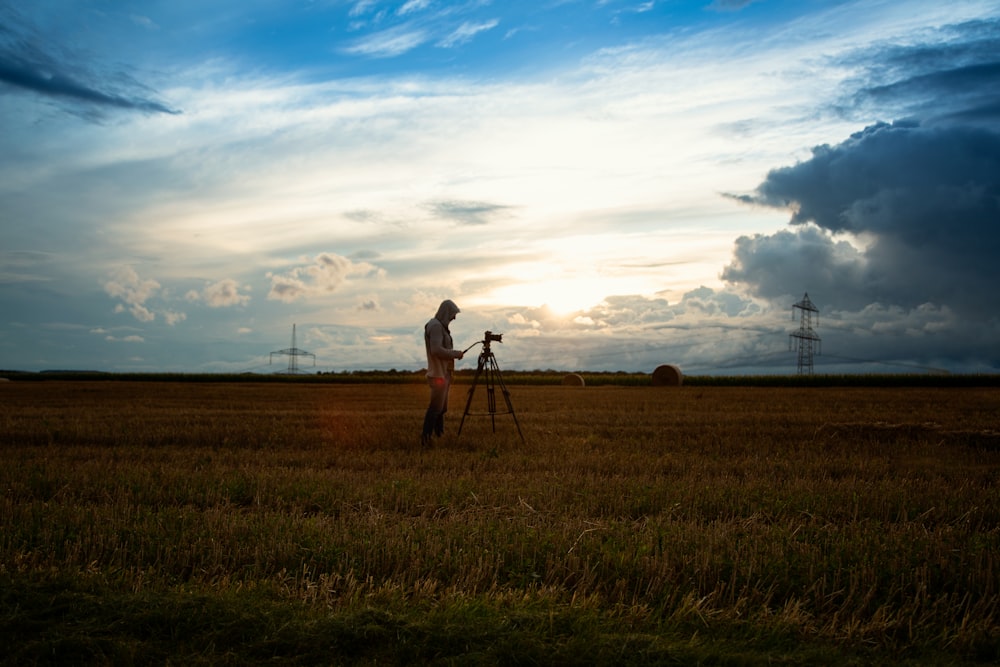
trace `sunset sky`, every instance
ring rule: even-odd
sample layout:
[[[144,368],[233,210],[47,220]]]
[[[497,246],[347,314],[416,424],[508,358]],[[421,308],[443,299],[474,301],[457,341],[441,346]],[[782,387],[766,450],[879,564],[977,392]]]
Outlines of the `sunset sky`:
[[[0,2],[0,370],[86,369],[129,372],[273,372],[288,364],[270,352],[296,345],[316,355],[316,371],[423,368],[422,325],[448,297],[463,309],[451,328],[458,347],[467,348],[492,330],[505,336],[494,350],[503,369],[650,371],[661,363],[677,364],[688,374],[795,373],[793,304],[806,293],[819,309],[817,372],[1000,372],[1000,2],[980,0],[397,0],[37,0]]]

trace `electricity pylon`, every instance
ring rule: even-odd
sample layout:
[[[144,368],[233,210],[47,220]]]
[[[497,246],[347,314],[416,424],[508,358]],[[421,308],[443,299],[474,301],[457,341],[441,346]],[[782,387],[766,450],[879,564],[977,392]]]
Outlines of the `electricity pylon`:
[[[293,323],[292,339],[290,348],[272,352],[270,354],[269,365],[274,355],[285,355],[289,356],[287,374],[295,374],[299,372],[298,363],[298,357],[303,356],[308,356],[313,358],[313,366],[315,366],[315,355],[309,352],[296,347],[296,325]]]
[[[798,330],[789,334],[789,350],[796,349],[798,353],[798,374],[813,374],[813,357],[814,351],[819,355],[821,339],[812,328],[812,314],[815,313],[817,326],[819,321],[819,311],[809,298],[806,292],[803,299],[792,306],[792,316],[794,320],[796,307],[801,310],[800,319],[800,326]]]

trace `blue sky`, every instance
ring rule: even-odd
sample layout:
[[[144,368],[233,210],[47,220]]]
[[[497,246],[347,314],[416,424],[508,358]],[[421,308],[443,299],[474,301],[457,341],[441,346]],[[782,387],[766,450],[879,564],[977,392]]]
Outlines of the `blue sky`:
[[[1000,1],[766,0],[561,0],[525,2],[412,0],[196,1],[41,0],[0,3],[0,364],[1,369],[211,372],[270,371],[269,352],[289,347],[293,323],[299,347],[316,354],[316,371],[423,367],[422,325],[448,297],[463,309],[452,328],[458,345],[468,347],[489,330],[505,333],[497,355],[502,368],[645,371],[672,362],[689,374],[795,373],[793,304],[806,292],[819,309],[817,372],[997,372],[1000,361],[997,282],[1000,272]]]

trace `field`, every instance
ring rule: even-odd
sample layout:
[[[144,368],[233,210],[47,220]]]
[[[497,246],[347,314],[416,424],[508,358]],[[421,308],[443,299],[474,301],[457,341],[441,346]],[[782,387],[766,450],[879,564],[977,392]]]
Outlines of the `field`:
[[[456,436],[468,387],[454,387],[447,434],[428,450],[418,447],[427,387],[416,383],[374,384],[45,381],[0,383],[0,663],[5,664],[794,664],[968,664],[1000,661],[1000,392],[996,387],[736,387],[510,386],[524,440],[520,441],[511,415],[470,416]]]

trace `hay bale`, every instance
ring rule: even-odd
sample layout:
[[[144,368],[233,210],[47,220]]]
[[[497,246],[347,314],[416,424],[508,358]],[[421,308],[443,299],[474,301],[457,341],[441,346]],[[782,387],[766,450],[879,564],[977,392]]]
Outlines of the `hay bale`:
[[[581,387],[585,386],[585,382],[584,378],[580,375],[571,373],[564,376],[561,382],[562,386],[568,386]]]
[[[652,377],[652,382],[654,386],[681,386],[683,382],[683,374],[678,366],[671,364],[659,365],[653,372]]]

